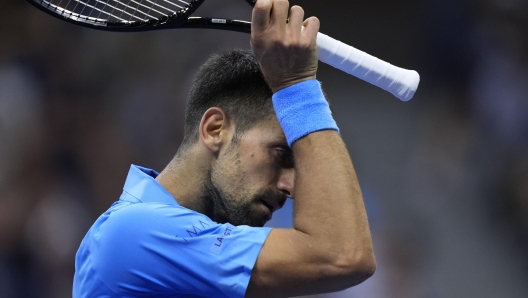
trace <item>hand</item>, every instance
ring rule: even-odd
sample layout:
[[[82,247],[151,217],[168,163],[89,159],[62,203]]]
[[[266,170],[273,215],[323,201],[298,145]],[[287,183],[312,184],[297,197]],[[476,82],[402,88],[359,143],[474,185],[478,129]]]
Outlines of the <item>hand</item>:
[[[262,71],[270,87],[274,93],[296,83],[315,78],[318,64],[318,56],[316,42],[316,37],[320,26],[319,21],[316,17],[307,18],[303,23],[304,11],[300,6],[294,6],[289,9],[289,2],[285,0],[258,0],[253,8],[252,21],[251,46],[258,60]]]

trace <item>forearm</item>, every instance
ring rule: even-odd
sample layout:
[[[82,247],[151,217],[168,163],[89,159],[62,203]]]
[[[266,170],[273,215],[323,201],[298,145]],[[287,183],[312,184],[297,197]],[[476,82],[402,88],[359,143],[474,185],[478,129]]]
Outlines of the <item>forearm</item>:
[[[364,266],[371,267],[375,266],[372,244],[366,213],[358,180],[345,145],[339,134],[332,130],[325,130],[312,133],[296,141],[293,145],[296,166],[294,224],[294,228],[311,238],[314,249],[330,261],[347,266],[365,262]]]
[[[346,148],[338,132],[327,103],[315,78],[317,67],[317,52],[316,39],[319,26],[319,19],[312,17],[303,21],[304,13],[301,7],[295,6],[288,10],[289,2],[282,0],[258,0],[253,11],[251,45],[258,59],[263,73],[273,92],[273,104],[280,124],[295,158],[294,205],[294,229],[274,229],[269,235],[254,268],[247,297],[266,295],[279,297],[311,294],[341,290],[359,283],[371,275],[376,267],[369,228],[359,184]]]
[[[340,256],[339,263],[368,259],[372,254],[372,247],[366,214],[358,181],[347,150],[339,134],[337,125],[332,117],[330,108],[321,89],[320,83],[315,80],[306,80],[276,92],[273,96],[273,102],[277,117],[285,134],[288,143],[292,148],[295,158],[295,168],[296,178],[294,184],[295,211],[294,224],[295,229],[304,233],[312,239],[310,245],[315,246],[316,252],[323,252],[322,258]]]

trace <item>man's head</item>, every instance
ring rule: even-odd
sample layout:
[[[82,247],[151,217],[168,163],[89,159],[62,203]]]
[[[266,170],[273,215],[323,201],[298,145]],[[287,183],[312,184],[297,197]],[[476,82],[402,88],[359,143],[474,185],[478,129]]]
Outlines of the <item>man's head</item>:
[[[201,201],[201,211],[219,223],[229,222],[236,225],[245,224],[255,226],[261,226],[271,218],[271,213],[283,205],[286,198],[293,196],[293,155],[275,115],[271,100],[272,94],[260,70],[258,63],[252,52],[236,50],[225,54],[212,56],[200,69],[192,86],[186,110],[184,141],[179,153],[199,154],[205,162],[195,171],[202,172],[200,184],[200,197],[196,199]]]
[[[261,73],[258,62],[252,51],[234,50],[223,54],[211,56],[200,68],[193,83],[186,106],[184,136],[182,146],[186,147],[198,141],[198,131],[201,119],[206,111],[212,107],[220,107],[236,124],[235,143],[239,136],[249,129],[257,122],[275,117],[271,100],[272,92]]]

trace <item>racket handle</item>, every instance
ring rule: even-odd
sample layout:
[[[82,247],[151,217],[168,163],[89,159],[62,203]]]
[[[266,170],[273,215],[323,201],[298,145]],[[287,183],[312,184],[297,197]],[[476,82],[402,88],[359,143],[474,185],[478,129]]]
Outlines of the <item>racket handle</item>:
[[[406,101],[410,100],[413,96],[418,86],[420,80],[420,76],[416,71],[404,69],[393,65],[370,55],[353,47],[343,43],[324,34],[318,32],[317,39],[317,44],[319,52],[319,60],[334,67],[383,89],[389,92],[401,100]]]

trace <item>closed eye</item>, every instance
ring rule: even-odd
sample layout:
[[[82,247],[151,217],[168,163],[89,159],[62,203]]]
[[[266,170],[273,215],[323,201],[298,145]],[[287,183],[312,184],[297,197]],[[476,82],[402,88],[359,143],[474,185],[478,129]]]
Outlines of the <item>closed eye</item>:
[[[289,169],[294,168],[295,165],[293,151],[288,147],[282,147],[276,149],[277,159],[279,164],[281,168],[284,168]]]

